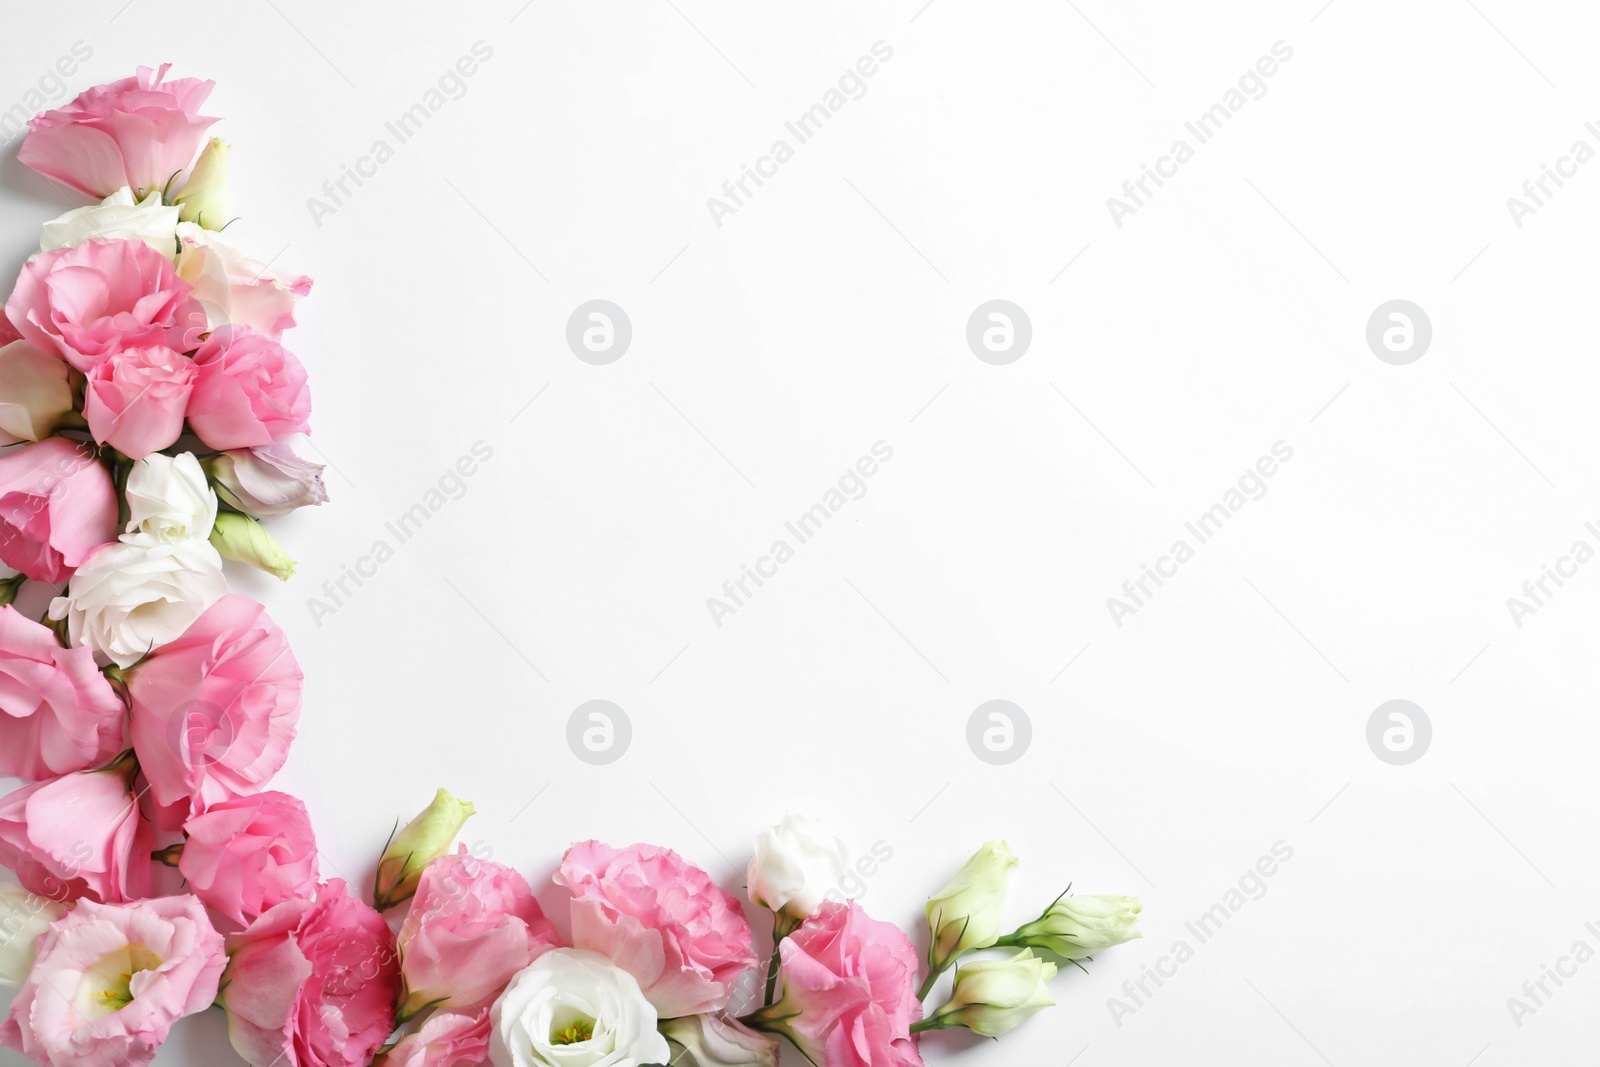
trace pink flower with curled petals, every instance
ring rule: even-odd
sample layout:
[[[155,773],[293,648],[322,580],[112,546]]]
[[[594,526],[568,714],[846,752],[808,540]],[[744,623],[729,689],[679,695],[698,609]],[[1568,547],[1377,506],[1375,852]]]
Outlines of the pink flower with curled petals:
[[[871,919],[854,901],[844,903],[824,902],[819,911],[780,944],[783,990],[780,1001],[760,1013],[778,1021],[766,1028],[785,1034],[812,1062],[826,1063],[830,1067],[923,1067],[910,1027],[923,1013],[915,992],[919,956],[904,933],[892,924]]]
[[[269,791],[221,801],[188,820],[183,827],[185,839],[177,867],[192,891],[208,906],[244,927],[272,907],[289,900],[314,896],[319,880],[318,854],[308,814],[302,801],[283,792]]]
[[[206,327],[204,313],[191,294],[191,285],[177,275],[171,262],[143,241],[91,240],[76,247],[38,253],[25,264],[4,311],[19,334],[44,351],[56,353],[84,374],[124,348],[162,345],[181,352],[195,348]]]
[[[11,605],[0,607],[0,774],[38,781],[104,764],[126,748],[123,738],[125,707],[96,665],[90,648],[63,648],[50,629],[23,616]]]
[[[187,894],[116,905],[82,901],[40,937],[34,966],[0,1027],[0,1042],[49,1067],[143,1067],[151,1062],[175,1021],[211,1006],[226,962],[222,937],[213,927],[200,902]]]
[[[643,844],[620,850],[594,840],[571,846],[554,879],[576,894],[571,908],[573,947],[601,953],[634,976],[662,1019],[713,1011],[726,1007],[738,976],[756,964],[751,932],[737,901],[702,871],[668,849]]]
[[[140,66],[134,76],[89,89],[63,107],[42,113],[29,121],[30,131],[17,154],[22,163],[87,195],[103,198],[126,186],[141,194],[166,188],[173,176],[190,167],[214,118],[199,114],[215,83],[193,79],[166,80],[170,64],[154,69]]]
[[[395,1001],[400,985],[392,935],[380,914],[361,901],[349,896],[344,882],[334,878],[320,887],[314,900],[290,900],[267,911],[245,930],[226,938],[229,960],[220,1001],[228,1016],[229,1038],[236,1052],[254,1067],[364,1067],[395,1028]]]
[[[476,1013],[438,1012],[431,1014],[419,1030],[404,1037],[375,1061],[373,1067],[479,1067],[488,1061],[490,1025],[489,1008]]]
[[[109,445],[131,459],[141,459],[173,444],[182,433],[184,418],[197,373],[191,361],[179,353],[160,345],[146,348],[127,348],[110,356],[88,373],[83,412],[94,440]]]
[[[98,462],[92,445],[53,436],[0,457],[0,561],[36,580],[61,583],[102,544],[116,540],[117,496],[109,472]]]
[[[273,340],[244,326],[225,326],[215,330],[193,356],[198,374],[187,412],[192,431],[212,449],[238,449],[270,445],[276,438],[307,432],[311,405],[306,373],[296,357]]]
[[[284,764],[300,713],[303,674],[283,633],[258,602],[234,593],[217,600],[179,637],[158,648],[128,673],[132,738],[161,827],[173,830],[209,806],[261,789]]]
[[[0,798],[0,865],[10,869],[27,890],[58,902],[83,899],[118,904],[150,895],[153,832],[130,788],[131,761],[125,759],[104,770],[79,772],[25,786]]]
[[[398,939],[405,996],[400,1013],[406,1018],[428,1007],[471,1012],[490,1006],[514,975],[544,952],[560,945],[555,929],[544,916],[525,879],[509,867],[472,856],[463,844],[457,854],[440,856],[425,868]]]

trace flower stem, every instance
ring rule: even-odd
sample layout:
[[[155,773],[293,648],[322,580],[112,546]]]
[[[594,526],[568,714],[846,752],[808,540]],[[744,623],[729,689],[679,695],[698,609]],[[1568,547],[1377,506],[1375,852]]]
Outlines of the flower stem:
[[[795,924],[779,912],[774,914],[773,949],[768,964],[763,1004],[770,1007],[774,1001],[781,960],[779,948],[782,941],[795,929]]]

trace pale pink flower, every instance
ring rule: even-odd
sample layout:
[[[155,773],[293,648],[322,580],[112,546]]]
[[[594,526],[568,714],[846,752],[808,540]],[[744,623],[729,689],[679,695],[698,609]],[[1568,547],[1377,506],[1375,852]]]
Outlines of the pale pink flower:
[[[0,1042],[50,1067],[143,1067],[151,1062],[175,1021],[211,1006],[226,962],[221,935],[216,932],[199,901],[188,895],[150,899],[118,906],[82,901],[39,938],[35,964],[0,1027]]]
[[[109,904],[137,900],[149,895],[152,882],[152,826],[142,815],[129,783],[129,761],[123,759],[109,769],[79,772],[25,786],[0,798],[0,865],[12,870],[25,889],[55,901],[86,899]]]
[[[102,544],[116,540],[117,496],[109,473],[96,458],[93,446],[59,437],[51,437],[0,457],[0,560],[36,580],[61,583]]]
[[[174,830],[194,814],[223,801],[260,790],[284,764],[300,713],[303,675],[285,637],[260,604],[243,595],[229,594],[216,601],[179,637],[158,648],[130,671],[128,685],[131,704],[132,740],[162,827]]]
[[[305,370],[296,357],[273,340],[244,326],[223,326],[214,331],[195,353],[194,361],[199,373],[189,402],[188,417],[192,431],[212,449],[240,449],[267,445],[289,434],[307,432],[311,405]]]
[[[404,1037],[375,1061],[373,1067],[479,1067],[488,1061],[490,1024],[489,1011],[486,1007],[477,1013],[439,1012],[431,1015],[417,1031]]]
[[[50,629],[25,617],[9,604],[0,608],[0,774],[38,781],[104,764],[124,749],[124,705],[96,666],[90,648],[63,648]]]
[[[751,932],[735,899],[701,870],[668,849],[643,844],[620,850],[595,840],[574,844],[566,853],[555,880],[576,894],[571,908],[573,947],[603,953],[634,976],[662,1019],[714,1011],[726,1006],[739,975],[756,964]]]
[[[108,444],[129,458],[139,459],[172,445],[182,433],[185,414],[197,373],[190,359],[162,345],[143,348],[127,348],[108,357],[88,372],[83,412],[95,441]]]
[[[220,233],[188,222],[177,226],[180,252],[177,262],[177,273],[189,282],[212,327],[231,324],[245,326],[273,340],[278,340],[284,331],[295,326],[294,310],[298,301],[310,293],[313,282],[306,276],[274,274],[269,266],[243,253]]]
[[[544,916],[524,877],[509,867],[472,856],[463,844],[457,854],[440,856],[425,867],[398,938],[405,995],[400,1014],[408,1017],[429,1006],[468,1013],[490,1006],[513,976],[544,952],[560,944],[554,927]]]
[[[178,277],[170,260],[141,241],[93,240],[78,246],[37,253],[25,264],[4,310],[19,334],[44,351],[56,353],[84,373],[123,348],[163,345],[181,352],[194,348],[206,325],[203,313],[192,297],[189,283]]]
[[[302,801],[283,792],[270,791],[226,800],[213,805],[184,824],[185,841],[177,867],[191,889],[211,909],[245,926],[271,907],[291,899],[313,897],[319,880],[318,854],[308,814]]]
[[[217,119],[198,114],[215,83],[193,79],[165,80],[170,64],[155,70],[141,66],[134,76],[91,88],[61,108],[42,113],[29,121],[30,132],[17,153],[22,163],[87,195],[103,198],[126,186],[139,193],[165,189],[172,177],[192,164],[208,129]]]
[[[783,990],[781,1001],[765,1012],[784,1021],[777,1026],[812,1061],[834,1067],[923,1067],[910,1027],[923,1013],[916,994],[918,955],[904,933],[895,925],[871,919],[854,901],[845,903],[824,902],[818,912],[780,944]]]

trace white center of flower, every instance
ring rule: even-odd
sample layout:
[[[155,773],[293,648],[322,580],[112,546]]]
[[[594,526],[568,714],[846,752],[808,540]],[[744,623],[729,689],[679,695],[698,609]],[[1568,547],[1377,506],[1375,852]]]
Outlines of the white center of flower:
[[[136,995],[132,988],[136,974],[158,968],[164,962],[161,958],[143,945],[134,943],[105,955],[84,973],[76,1001],[76,1009],[84,1018],[92,1021],[118,1012],[132,1002]]]

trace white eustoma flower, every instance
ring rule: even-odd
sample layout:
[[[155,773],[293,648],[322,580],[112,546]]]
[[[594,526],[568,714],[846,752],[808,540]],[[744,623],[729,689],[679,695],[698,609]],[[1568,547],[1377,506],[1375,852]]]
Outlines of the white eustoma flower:
[[[153,453],[134,462],[128,474],[126,492],[129,508],[128,534],[144,534],[166,543],[208,539],[217,517],[218,501],[197,458],[191,452],[172,457],[159,453]]]
[[[756,838],[747,872],[748,895],[753,903],[781,914],[792,921],[802,921],[816,912],[829,892],[838,888],[851,861],[848,846],[818,819],[790,814]]]
[[[666,1062],[670,1052],[667,1041],[657,1030],[657,1014],[634,978],[601,954],[571,948],[547,951],[515,977],[492,1008],[489,1059],[496,1067],[635,1067]]]
[[[33,894],[13,883],[0,884],[0,986],[19,987],[24,983],[34,963],[37,939],[57,920],[66,914],[67,908],[59,903]]]
[[[228,592],[218,552],[206,539],[166,542],[142,532],[98,547],[72,575],[66,596],[54,598],[50,606],[50,619],[66,621],[72,646],[87,645],[99,659],[126,669],[149,652],[181,636],[210,606]]]
[[[176,229],[179,223],[180,207],[162,205],[160,191],[152,192],[136,204],[132,189],[124,187],[104,199],[100,204],[74,209],[44,224],[40,245],[41,251],[76,247],[88,241],[120,239],[143,242],[170,259],[176,257]]]

